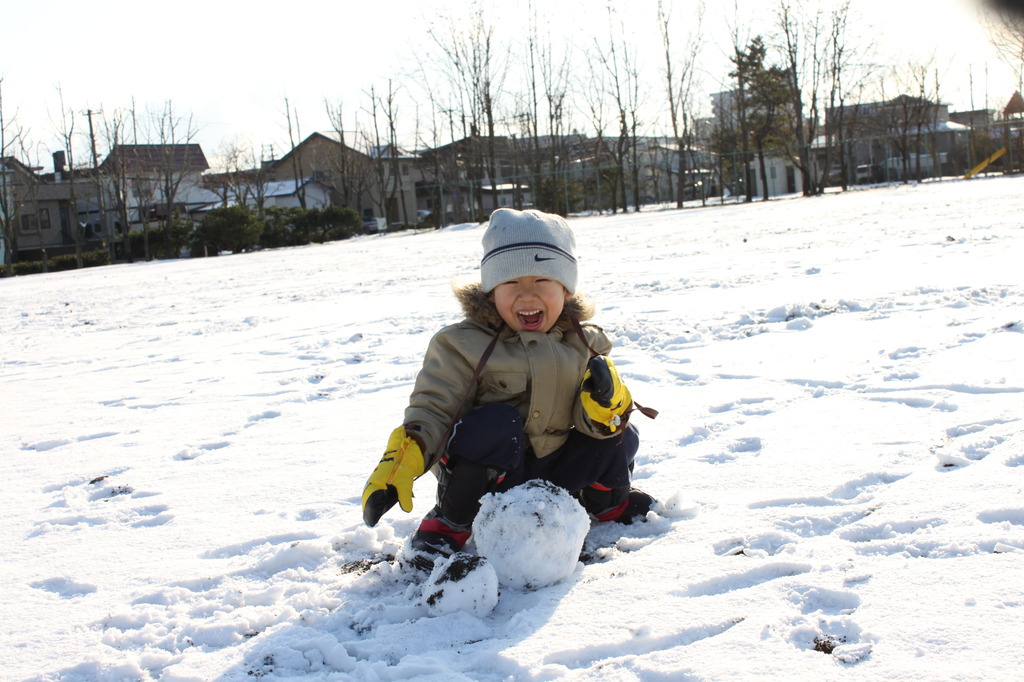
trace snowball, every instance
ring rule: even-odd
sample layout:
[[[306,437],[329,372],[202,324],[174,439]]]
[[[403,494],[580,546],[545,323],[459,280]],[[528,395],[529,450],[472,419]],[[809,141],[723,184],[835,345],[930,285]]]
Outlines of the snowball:
[[[479,553],[491,562],[502,585],[519,588],[539,588],[559,582],[571,574],[576,568],[585,538],[590,528],[589,516],[577,500],[565,490],[545,481],[534,479],[503,493],[488,495],[481,500],[481,507],[473,525],[473,536]]]
[[[438,560],[423,587],[423,600],[431,616],[439,616],[460,611],[464,611],[482,617],[490,613],[498,602],[498,579],[494,569],[484,557],[458,552],[447,558]]]
[[[658,513],[663,516],[669,518],[682,518],[687,519],[696,517],[700,512],[700,504],[692,500],[684,499],[680,493],[676,493],[664,503],[663,507]]]

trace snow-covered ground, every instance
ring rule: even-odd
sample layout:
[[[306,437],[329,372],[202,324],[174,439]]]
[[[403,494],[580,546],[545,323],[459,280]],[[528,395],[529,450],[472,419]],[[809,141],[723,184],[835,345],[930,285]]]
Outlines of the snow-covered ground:
[[[367,558],[396,551],[434,501],[432,479],[420,480],[413,515],[394,508],[374,530],[361,524],[360,491],[401,414],[430,334],[459,316],[449,285],[453,277],[474,277],[482,229],[476,226],[202,260],[137,264],[0,281],[0,456],[3,580],[0,595],[0,680],[431,680],[1013,679],[1024,668],[1024,178],[996,178],[865,190],[813,199],[572,219],[580,245],[583,283],[616,347],[613,354],[637,401],[661,410],[657,421],[642,420],[636,480],[664,503],[647,524],[593,526],[582,562],[566,580],[537,590],[503,587],[495,610],[481,617],[467,610],[432,616],[419,590],[385,563],[370,567]]]

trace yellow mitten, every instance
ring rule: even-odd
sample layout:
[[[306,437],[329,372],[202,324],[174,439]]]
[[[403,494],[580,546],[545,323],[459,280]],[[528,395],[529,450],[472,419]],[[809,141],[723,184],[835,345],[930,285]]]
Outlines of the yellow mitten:
[[[581,386],[580,399],[584,409],[591,420],[606,427],[613,432],[621,425],[623,415],[632,407],[632,400],[629,390],[621,381],[614,365],[610,359],[605,356],[599,355],[591,358]]]
[[[362,500],[363,516],[365,523],[370,526],[375,526],[384,513],[398,502],[405,513],[413,510],[412,493],[413,483],[416,478],[424,473],[424,459],[421,449],[415,440],[407,435],[403,425],[394,430],[389,439],[386,451],[364,487]]]

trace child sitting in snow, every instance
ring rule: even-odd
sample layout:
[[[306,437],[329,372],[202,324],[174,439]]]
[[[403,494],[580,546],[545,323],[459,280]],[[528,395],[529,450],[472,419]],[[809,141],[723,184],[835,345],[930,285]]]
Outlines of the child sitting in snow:
[[[397,502],[406,513],[412,510],[412,482],[429,469],[438,477],[437,503],[421,523],[410,543],[415,563],[428,566],[439,555],[451,555],[468,541],[483,494],[507,490],[530,479],[545,479],[573,493],[596,520],[626,523],[645,518],[654,501],[650,495],[631,487],[633,460],[639,444],[636,429],[627,423],[634,402],[607,356],[612,344],[598,326],[580,323],[592,317],[593,307],[578,293],[574,232],[560,216],[534,211],[494,210],[484,234],[481,282],[458,288],[455,292],[467,319],[443,329],[431,339],[402,424],[391,434],[386,451],[365,486],[362,500],[364,520],[371,527]]]

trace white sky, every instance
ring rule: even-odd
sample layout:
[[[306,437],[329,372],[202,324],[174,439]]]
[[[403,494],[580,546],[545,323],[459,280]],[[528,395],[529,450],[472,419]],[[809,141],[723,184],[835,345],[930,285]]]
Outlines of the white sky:
[[[29,130],[34,150],[47,166],[50,152],[57,147],[54,119],[60,107],[55,86],[62,85],[66,106],[78,112],[131,107],[133,97],[138,112],[172,99],[176,112],[192,112],[202,129],[198,139],[212,161],[223,141],[238,136],[280,152],[288,141],[283,107],[286,95],[298,110],[302,135],[330,128],[323,100],[343,101],[347,112],[362,106],[371,85],[386,90],[388,77],[402,83],[433,46],[426,32],[439,7],[449,7],[453,16],[468,15],[472,4],[466,0],[427,3],[410,0],[293,0],[289,3],[180,0],[166,4],[119,0],[6,2],[0,59],[5,115]],[[987,62],[988,106],[1001,108],[1016,86],[1013,71],[997,59],[974,15],[975,0],[853,0],[854,11],[861,16],[855,35],[876,38],[877,54],[873,62],[926,61],[934,54],[941,73],[943,99],[959,110],[971,107],[967,75],[974,71],[975,107],[985,107]],[[562,0],[536,3],[551,17],[549,27],[555,41],[568,40],[586,46],[608,35],[606,0]],[[660,101],[661,43],[656,24],[656,0],[616,1],[624,24],[642,47],[641,61],[650,74],[650,101]],[[729,25],[734,19],[733,2],[706,0],[704,89],[716,92],[728,73]],[[525,32],[527,0],[487,2],[487,12],[512,39]],[[750,25],[749,36],[773,32],[772,0],[737,0],[739,15]],[[682,17],[696,0],[664,0],[674,6],[674,25],[683,31]],[[835,0],[808,1],[829,8]],[[412,103],[407,103],[407,122],[413,118]],[[85,131],[85,116],[79,116],[78,127]]]

